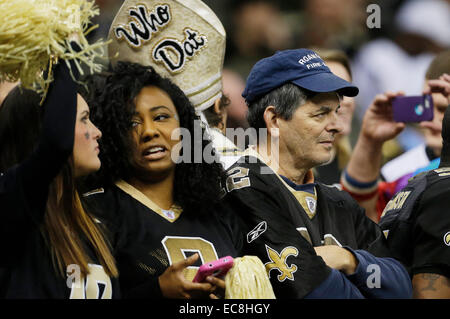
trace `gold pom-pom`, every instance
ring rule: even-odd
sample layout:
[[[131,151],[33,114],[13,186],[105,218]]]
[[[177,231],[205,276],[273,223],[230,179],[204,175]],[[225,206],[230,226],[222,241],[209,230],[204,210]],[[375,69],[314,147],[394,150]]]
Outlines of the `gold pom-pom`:
[[[100,40],[91,46],[85,36],[97,26],[89,27],[90,19],[100,12],[93,2],[85,0],[9,0],[0,2],[0,54],[0,81],[6,80],[11,82],[20,81],[22,86],[35,90],[40,93],[44,93],[49,83],[53,80],[50,73],[48,78],[44,79],[43,72],[49,66],[50,62],[58,59],[73,60],[79,72],[83,74],[80,63],[86,64],[91,72],[97,72],[101,70],[101,65],[93,61],[98,57],[104,57],[103,51],[106,44]],[[78,52],[74,52],[69,43],[74,39],[82,49]]]
[[[275,296],[265,268],[260,259],[255,256],[243,256],[245,257],[235,258],[233,266],[227,274],[225,278],[225,299],[275,299]]]

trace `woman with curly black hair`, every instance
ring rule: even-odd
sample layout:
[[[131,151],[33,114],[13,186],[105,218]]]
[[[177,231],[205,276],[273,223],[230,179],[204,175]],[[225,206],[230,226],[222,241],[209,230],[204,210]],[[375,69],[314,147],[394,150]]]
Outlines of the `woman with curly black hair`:
[[[119,62],[113,72],[91,78],[90,92],[88,98],[94,123],[102,130],[101,153],[102,168],[97,178],[106,189],[91,192],[87,198],[96,209],[108,214],[117,235],[117,257],[122,291],[125,297],[148,297],[189,298],[214,292],[218,285],[223,288],[224,284],[211,277],[207,283],[192,283],[198,265],[229,255],[235,256],[241,237],[234,217],[215,212],[214,207],[221,199],[221,182],[225,175],[202,125],[187,97],[176,85],[156,73],[153,68],[127,62]]]

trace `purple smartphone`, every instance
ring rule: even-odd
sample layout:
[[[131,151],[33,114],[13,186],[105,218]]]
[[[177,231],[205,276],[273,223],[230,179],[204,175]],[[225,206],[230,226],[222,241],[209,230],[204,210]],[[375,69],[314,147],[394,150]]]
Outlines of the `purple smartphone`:
[[[431,95],[425,95],[421,96],[400,96],[393,99],[392,103],[393,111],[393,115],[394,121],[399,122],[414,122],[431,121],[434,115],[433,108],[433,101]]]
[[[194,282],[203,282],[207,276],[211,275],[219,278],[223,278],[232,267],[234,262],[231,256],[224,257],[209,263],[206,263],[199,267],[199,269],[193,281]]]

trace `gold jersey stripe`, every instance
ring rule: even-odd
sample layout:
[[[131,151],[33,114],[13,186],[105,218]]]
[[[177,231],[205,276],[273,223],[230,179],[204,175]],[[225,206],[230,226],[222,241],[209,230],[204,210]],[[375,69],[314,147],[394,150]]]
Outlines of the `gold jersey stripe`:
[[[122,180],[121,181],[116,182],[116,186],[129,195],[168,221],[172,223],[176,221],[180,216],[182,212],[182,208],[176,205],[172,205],[169,211],[173,212],[173,219],[163,212],[167,211],[161,208],[143,193],[128,183]]]

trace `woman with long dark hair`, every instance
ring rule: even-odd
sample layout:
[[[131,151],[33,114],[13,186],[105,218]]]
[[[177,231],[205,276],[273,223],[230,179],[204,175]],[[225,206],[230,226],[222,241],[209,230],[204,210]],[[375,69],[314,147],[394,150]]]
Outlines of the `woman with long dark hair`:
[[[108,215],[116,232],[116,254],[120,275],[121,287],[125,297],[151,297],[188,298],[208,295],[224,285],[211,277],[207,283],[192,283],[193,278],[199,265],[229,255],[235,256],[241,238],[232,216],[218,214],[214,209],[222,194],[221,181],[225,175],[210,142],[204,135],[205,131],[186,95],[169,80],[161,77],[150,67],[120,61],[112,73],[92,78],[88,100],[92,110],[93,120],[103,132],[101,160],[102,168],[97,176],[105,189],[93,192],[87,199],[93,207]]]
[[[18,87],[14,88],[4,100],[0,109],[0,213],[0,261],[2,285],[1,294],[3,298],[113,298],[119,295],[116,287],[118,272],[104,225],[82,203],[76,185],[78,179],[99,169],[100,165],[98,141],[102,134],[90,121],[89,108],[84,99],[77,92],[77,85],[72,79],[65,61],[61,61],[54,69],[54,81],[51,85],[43,105],[39,105],[42,97],[33,91]],[[72,64],[72,71],[76,70]]]

